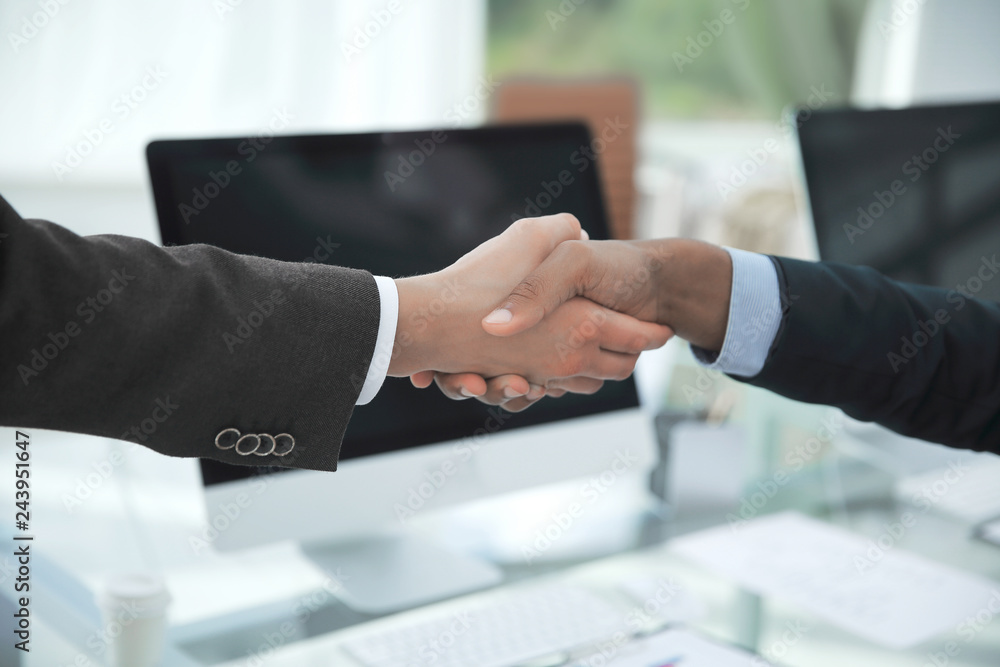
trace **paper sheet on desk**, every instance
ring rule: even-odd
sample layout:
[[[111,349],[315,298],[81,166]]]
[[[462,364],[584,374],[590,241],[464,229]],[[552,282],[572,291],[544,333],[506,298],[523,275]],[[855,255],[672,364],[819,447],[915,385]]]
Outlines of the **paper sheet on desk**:
[[[605,662],[595,663],[595,656],[573,663],[573,667],[589,667],[595,664],[607,664],[613,667],[766,667],[772,664],[757,656],[713,642],[685,630],[675,629],[635,641],[618,648],[616,653]]]
[[[676,539],[671,550],[714,570],[753,591],[789,601],[835,625],[875,643],[892,648],[907,648],[954,629],[969,616],[1000,602],[1000,583],[965,573],[905,551],[883,539],[884,548],[863,537],[792,511],[753,520],[735,527],[722,526]]]

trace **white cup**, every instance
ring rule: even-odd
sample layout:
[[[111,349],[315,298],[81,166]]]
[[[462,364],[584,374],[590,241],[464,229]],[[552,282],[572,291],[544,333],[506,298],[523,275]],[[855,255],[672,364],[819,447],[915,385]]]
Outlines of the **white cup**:
[[[108,664],[112,667],[157,667],[161,662],[167,625],[166,611],[171,599],[161,577],[148,574],[122,574],[109,579],[99,600],[104,622],[104,635],[109,641]]]

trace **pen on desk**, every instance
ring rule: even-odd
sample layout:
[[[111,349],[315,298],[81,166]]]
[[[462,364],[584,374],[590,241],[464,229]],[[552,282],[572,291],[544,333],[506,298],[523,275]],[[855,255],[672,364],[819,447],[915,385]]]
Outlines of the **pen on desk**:
[[[676,667],[681,664],[684,656],[677,656],[665,662],[652,667]]]
[[[599,652],[598,644],[592,644],[583,648],[572,651],[562,651],[539,657],[524,663],[520,663],[514,667],[585,667],[590,663],[583,662],[589,657]],[[657,619],[650,622],[643,628],[633,633],[629,633],[627,640],[621,647],[627,647],[629,643],[660,632],[671,626],[669,622]],[[661,665],[655,665],[650,667],[673,667],[678,664],[682,658],[678,657],[672,659]]]

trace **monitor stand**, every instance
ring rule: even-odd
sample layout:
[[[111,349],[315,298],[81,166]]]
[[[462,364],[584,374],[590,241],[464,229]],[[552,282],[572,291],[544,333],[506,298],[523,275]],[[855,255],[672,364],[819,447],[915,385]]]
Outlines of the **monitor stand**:
[[[331,576],[336,576],[339,585],[333,594],[352,610],[368,614],[381,615],[415,607],[499,584],[503,578],[501,570],[492,563],[449,550],[427,539],[407,534],[373,537],[350,543],[314,543],[301,545],[302,552]]]

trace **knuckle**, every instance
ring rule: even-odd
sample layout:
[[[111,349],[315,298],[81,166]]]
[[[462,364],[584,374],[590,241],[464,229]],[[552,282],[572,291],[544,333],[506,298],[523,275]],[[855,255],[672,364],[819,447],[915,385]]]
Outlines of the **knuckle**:
[[[545,221],[539,218],[521,218],[513,224],[516,233],[520,236],[525,237],[523,242],[532,247],[545,244],[549,235]]]
[[[591,246],[586,242],[579,240],[569,240],[561,243],[554,251],[561,257],[573,264],[586,264],[592,252]]]
[[[635,334],[630,343],[630,351],[637,353],[646,350],[651,342],[647,336],[640,334]]]
[[[578,230],[582,227],[578,219],[574,214],[567,212],[562,212],[558,214],[561,221],[565,222],[573,227]]]
[[[525,278],[515,289],[511,295],[512,298],[527,301],[531,301],[537,298],[544,292],[545,284],[544,279],[540,276],[532,274]]]
[[[539,228],[539,222],[537,218],[520,218],[511,225],[511,229],[520,234],[525,233],[529,233],[533,230]]]

